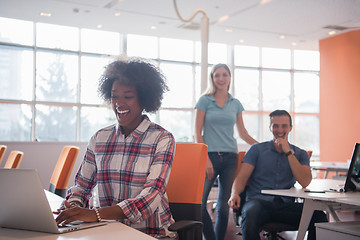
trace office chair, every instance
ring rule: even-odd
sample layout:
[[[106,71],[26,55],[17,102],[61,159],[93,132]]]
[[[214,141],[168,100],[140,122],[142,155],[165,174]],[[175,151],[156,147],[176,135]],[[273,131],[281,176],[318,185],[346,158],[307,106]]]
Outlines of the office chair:
[[[168,196],[171,213],[176,222],[169,227],[169,231],[177,232],[180,240],[197,240],[202,239],[202,234],[201,209],[203,189],[205,178],[208,149],[207,145],[200,143],[176,143],[175,154],[169,179],[166,190]]]
[[[283,223],[269,222],[271,223],[267,223],[261,228],[265,231],[264,235],[268,237],[268,239],[273,240],[281,239],[284,240],[284,238],[279,235],[280,232],[287,231],[297,231],[298,229],[298,227],[290,225]],[[306,152],[308,153],[309,157],[310,159],[312,155],[312,150],[307,150]]]
[[[310,159],[312,155],[313,150],[312,152],[312,150],[307,150],[307,152],[309,156]]]
[[[278,240],[276,239],[286,240],[281,236],[279,234],[280,232],[289,231],[297,231],[298,229],[298,227],[297,226],[289,225],[285,223],[281,223],[271,222],[272,223],[267,223],[261,228],[265,231],[264,236],[265,236],[270,240]]]
[[[59,157],[51,178],[50,182],[49,191],[58,195],[62,197],[65,197],[67,188],[67,185],[79,152],[79,148],[75,146],[64,146]]]
[[[4,145],[0,145],[0,165],[5,154],[5,152],[7,148],[8,147]]]
[[[6,162],[4,166],[4,168],[18,168],[22,160],[23,156],[24,153],[20,151],[11,151]]]

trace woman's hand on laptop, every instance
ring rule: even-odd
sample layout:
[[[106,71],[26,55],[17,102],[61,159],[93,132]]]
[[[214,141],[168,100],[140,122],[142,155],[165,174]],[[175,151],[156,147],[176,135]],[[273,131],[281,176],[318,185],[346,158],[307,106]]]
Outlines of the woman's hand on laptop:
[[[61,210],[64,210],[66,208],[77,207],[75,206],[79,207],[82,207],[82,203],[81,203],[77,201],[73,201],[70,203],[65,199],[60,206],[56,211],[53,211],[54,214],[59,214]]]
[[[61,206],[58,210],[53,212],[54,214],[58,214],[57,218],[56,219],[57,224],[65,225],[71,222],[78,220],[86,222],[95,222],[98,220],[96,214],[93,210],[81,207],[76,204],[71,204],[66,200],[65,199],[63,203]]]

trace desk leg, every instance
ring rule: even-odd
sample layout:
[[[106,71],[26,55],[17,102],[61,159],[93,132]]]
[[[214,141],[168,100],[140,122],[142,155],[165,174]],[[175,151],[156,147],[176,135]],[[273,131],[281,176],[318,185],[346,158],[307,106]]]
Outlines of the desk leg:
[[[317,210],[325,210],[326,206],[326,205],[319,201],[317,201],[310,199],[304,199],[304,204],[301,218],[297,236],[296,240],[303,240],[305,236],[307,229],[312,217],[314,211]]]
[[[334,217],[335,222],[340,222],[340,220],[336,213],[331,205],[327,206],[327,209],[326,209],[331,216],[332,214],[333,219]]]

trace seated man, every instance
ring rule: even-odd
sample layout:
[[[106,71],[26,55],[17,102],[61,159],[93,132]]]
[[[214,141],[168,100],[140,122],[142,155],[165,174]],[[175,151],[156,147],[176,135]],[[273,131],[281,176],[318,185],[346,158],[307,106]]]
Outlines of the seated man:
[[[247,182],[250,182],[247,191],[247,201],[242,210],[242,234],[244,240],[253,240],[260,239],[259,233],[263,225],[269,222],[276,222],[294,225],[298,227],[300,222],[302,212],[303,204],[294,202],[294,198],[261,194],[261,190],[280,189],[288,189],[294,186],[296,181],[303,187],[308,186],[312,179],[311,171],[309,165],[309,157],[306,151],[288,143],[288,136],[292,128],[292,122],[290,114],[284,110],[276,110],[270,114],[270,129],[273,135],[273,140],[253,145],[248,151],[245,156],[240,171],[233,184],[231,196],[228,203],[234,210],[240,208],[240,198],[239,194],[243,192]],[[327,220],[325,213],[321,211],[315,211],[308,228],[308,239],[316,239],[316,234],[314,224],[316,222],[326,222]]]

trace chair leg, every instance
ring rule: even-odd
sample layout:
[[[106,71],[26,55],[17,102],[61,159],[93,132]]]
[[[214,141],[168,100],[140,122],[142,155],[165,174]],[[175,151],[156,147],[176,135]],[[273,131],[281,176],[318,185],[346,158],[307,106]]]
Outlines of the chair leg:
[[[277,239],[283,240],[287,240],[281,236],[276,232],[265,232],[264,235],[267,239],[272,240],[279,240]]]
[[[287,240],[278,234],[276,234],[276,237],[282,240]]]

